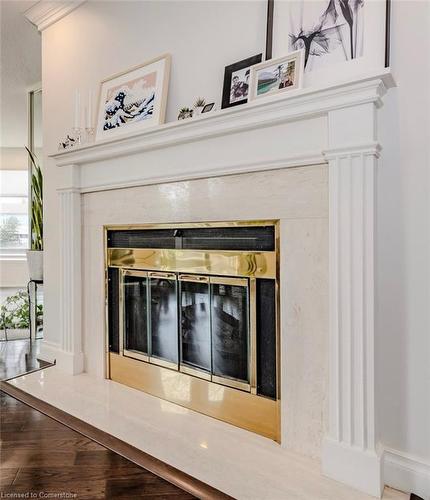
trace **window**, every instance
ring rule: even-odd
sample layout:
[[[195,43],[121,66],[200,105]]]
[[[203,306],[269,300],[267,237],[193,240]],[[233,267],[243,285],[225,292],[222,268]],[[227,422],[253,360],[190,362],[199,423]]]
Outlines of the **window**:
[[[0,170],[0,257],[12,256],[23,255],[28,247],[29,231],[28,208],[28,174],[27,170]]]

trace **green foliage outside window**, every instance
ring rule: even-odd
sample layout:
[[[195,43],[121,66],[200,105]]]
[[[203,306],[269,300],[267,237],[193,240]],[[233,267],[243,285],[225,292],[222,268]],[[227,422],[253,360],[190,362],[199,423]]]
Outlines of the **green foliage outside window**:
[[[7,297],[4,303],[0,308],[0,330],[24,329],[29,328],[30,317],[29,314],[29,307],[28,296],[25,291],[20,291],[8,297]],[[40,324],[43,313],[43,305],[40,303],[37,307],[37,323]]]

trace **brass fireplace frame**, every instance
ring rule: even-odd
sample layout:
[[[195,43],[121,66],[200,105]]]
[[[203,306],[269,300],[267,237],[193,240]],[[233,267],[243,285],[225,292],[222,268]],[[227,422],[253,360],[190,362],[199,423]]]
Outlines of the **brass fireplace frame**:
[[[169,401],[260,434],[280,442],[280,352],[279,253],[279,220],[263,221],[241,221],[127,225],[104,225],[105,259],[105,289],[106,311],[105,325],[106,339],[106,377]],[[123,312],[123,279],[127,274],[145,277],[169,277],[176,280],[206,280],[210,283],[241,283],[248,288],[250,314],[248,327],[250,356],[249,384],[216,376],[182,364],[180,358],[177,364],[137,352],[124,349]],[[217,251],[177,249],[124,249],[107,247],[107,231],[112,230],[123,230],[222,227],[274,226],[275,236],[275,251]],[[256,278],[269,278],[275,280],[276,306],[276,373],[277,399],[273,400],[257,394],[256,347]],[[119,354],[109,352],[108,325],[107,319],[108,305],[108,267],[118,267],[120,271],[120,305],[119,332],[120,345]],[[187,397],[183,396],[186,387]]]

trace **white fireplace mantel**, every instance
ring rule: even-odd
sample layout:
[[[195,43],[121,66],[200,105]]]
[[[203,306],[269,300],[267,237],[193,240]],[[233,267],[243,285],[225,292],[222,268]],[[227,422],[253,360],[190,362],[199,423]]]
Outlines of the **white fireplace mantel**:
[[[61,202],[61,293],[62,343],[58,346],[45,344],[43,352],[70,373],[78,373],[83,370],[81,302],[81,195],[89,192],[266,170],[322,164],[327,164],[329,169],[329,389],[329,426],[322,448],[322,467],[325,474],[375,496],[380,496],[383,483],[377,433],[375,428],[374,325],[374,179],[381,147],[378,141],[376,122],[378,109],[387,90],[394,85],[390,71],[386,71],[327,88],[298,90],[279,98],[267,99],[177,123],[170,123],[138,135],[88,145],[52,155],[52,159],[62,172],[62,181],[58,189]]]

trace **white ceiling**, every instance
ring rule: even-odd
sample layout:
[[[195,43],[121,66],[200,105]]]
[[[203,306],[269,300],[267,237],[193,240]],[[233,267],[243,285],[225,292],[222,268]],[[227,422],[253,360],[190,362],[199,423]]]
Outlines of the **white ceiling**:
[[[22,13],[37,2],[34,1],[8,0],[0,0],[1,46],[0,63],[1,99],[0,106],[1,114],[0,147],[23,147],[27,142],[27,93],[28,89],[41,81],[41,37],[35,26],[25,19]]]

